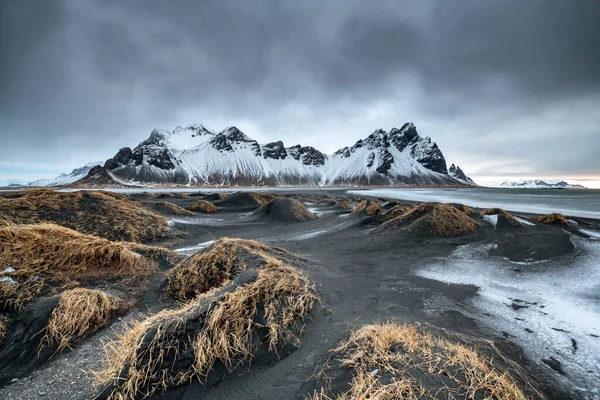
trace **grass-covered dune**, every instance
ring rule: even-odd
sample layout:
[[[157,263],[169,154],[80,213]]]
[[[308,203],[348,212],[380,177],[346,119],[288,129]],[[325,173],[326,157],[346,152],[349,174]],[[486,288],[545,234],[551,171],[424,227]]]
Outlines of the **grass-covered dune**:
[[[10,198],[0,199],[0,220],[5,220],[21,224],[32,224],[44,222],[51,222],[83,233],[90,234],[113,240],[138,241],[146,241],[162,237],[167,234],[167,218],[143,208],[125,196],[106,191],[93,191],[59,192],[51,190],[35,190],[14,195]]]

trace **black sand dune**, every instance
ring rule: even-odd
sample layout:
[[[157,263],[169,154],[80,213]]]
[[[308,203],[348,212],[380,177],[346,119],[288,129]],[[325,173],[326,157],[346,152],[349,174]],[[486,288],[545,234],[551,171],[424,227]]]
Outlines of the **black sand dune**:
[[[212,203],[206,200],[197,200],[187,206],[187,209],[191,211],[205,213],[213,213],[218,211],[218,208]]]
[[[339,364],[336,356],[356,354],[351,346],[348,352],[334,350],[361,328],[386,321],[427,322],[442,339],[456,339],[468,349],[478,348],[485,359],[493,359],[499,369],[516,376],[521,389],[535,388],[533,398],[557,400],[580,399],[559,386],[553,371],[538,360],[528,360],[507,338],[497,337],[463,311],[477,293],[477,288],[469,285],[451,285],[414,275],[414,269],[446,258],[462,244],[492,244],[490,255],[525,262],[568,254],[573,250],[567,226],[539,224],[513,229],[496,229],[479,217],[479,211],[453,205],[384,204],[390,200],[365,201],[354,214],[340,218],[339,203],[347,199],[358,205],[363,199],[346,197],[344,191],[323,189],[285,192],[285,200],[272,201],[276,196],[239,192],[226,199],[214,199],[221,211],[201,215],[201,222],[170,226],[182,237],[155,243],[173,249],[190,248],[228,236],[262,241],[204,248],[174,268],[168,264],[130,299],[132,310],[123,317],[133,324],[128,329],[116,321],[109,329],[101,329],[75,341],[73,347],[48,359],[44,349],[39,359],[32,356],[35,347],[26,339],[48,319],[55,295],[45,292],[25,308],[40,304],[38,322],[30,323],[33,314],[11,315],[5,340],[9,353],[0,341],[0,353],[11,359],[19,347],[26,356],[15,368],[24,378],[10,384],[10,373],[0,386],[0,399],[88,399],[97,396],[95,376],[88,371],[105,372],[101,398],[120,393],[128,398],[137,383],[141,391],[157,389],[149,398],[192,398],[217,400],[268,399],[306,399],[326,386],[313,375],[329,364],[333,367],[332,391],[322,393],[336,399],[350,389],[356,372],[367,370],[364,364],[352,369]],[[287,221],[294,201],[316,203],[327,201],[319,218],[302,224]],[[306,308],[292,306],[306,295],[306,284],[314,284],[325,308],[315,307],[306,315]],[[417,368],[407,371],[425,384],[457,388],[447,375],[428,375]],[[118,342],[108,370],[100,338]],[[174,196],[164,199],[184,209],[198,199]],[[452,234],[473,223],[476,231],[455,236],[437,235],[451,227]],[[390,383],[391,375],[381,369],[375,376],[366,371],[380,383]],[[157,200],[149,193],[130,196],[140,203]],[[240,216],[236,211],[254,211],[262,221]],[[291,333],[299,340],[284,335],[271,344],[272,332]],[[243,338],[241,347],[231,346],[230,338]],[[260,274],[265,268],[277,273],[270,278]],[[246,336],[240,326],[252,326],[252,335]],[[442,392],[433,391],[434,398],[445,399]],[[102,281],[94,283],[110,287],[112,282]],[[527,267],[518,265],[525,279]],[[293,324],[280,330],[286,320]],[[256,286],[259,279],[270,284]],[[279,307],[290,306],[287,313]],[[294,271],[309,279],[298,278]],[[270,326],[267,314],[274,318]]]
[[[523,226],[523,224],[517,220],[514,216],[502,209],[498,208],[491,208],[480,211],[480,217],[489,216],[493,216],[495,220],[495,229],[499,230],[515,228],[519,228]]]
[[[466,235],[475,232],[478,225],[473,219],[462,211],[450,205],[435,203],[422,203],[391,219],[389,219],[376,230],[380,232],[396,233],[404,230],[421,235],[429,235],[447,237]]]
[[[272,200],[259,208],[250,215],[249,218],[260,220],[267,220],[275,222],[303,222],[316,219],[317,215],[309,211],[302,203],[297,200],[286,198]]]
[[[223,199],[213,201],[213,204],[218,207],[225,210],[242,211],[247,211],[254,210],[265,204],[276,197],[253,192],[238,192]]]
[[[209,201],[211,202],[228,198],[230,195],[226,193],[213,193],[203,196],[203,200]]]
[[[356,216],[373,216],[382,214],[382,211],[378,203],[372,200],[363,200],[356,205],[351,213]]]
[[[106,384],[99,398],[136,397],[141,394],[172,389],[191,379],[202,381],[201,391],[207,392],[228,374],[250,362],[260,362],[265,357],[273,359],[280,353],[284,355],[291,349],[286,347],[298,341],[302,323],[319,300],[313,285],[291,265],[291,255],[251,241],[225,239],[217,242],[208,249],[176,266],[167,277],[166,294],[177,300],[192,300],[179,308],[166,310],[134,327],[126,334],[133,338],[117,342],[111,359],[112,365],[106,371]],[[160,363],[155,362],[160,357]]]
[[[166,201],[160,202],[148,202],[148,208],[154,211],[163,215],[170,216],[193,216],[197,214],[189,210],[183,208],[173,203]]]

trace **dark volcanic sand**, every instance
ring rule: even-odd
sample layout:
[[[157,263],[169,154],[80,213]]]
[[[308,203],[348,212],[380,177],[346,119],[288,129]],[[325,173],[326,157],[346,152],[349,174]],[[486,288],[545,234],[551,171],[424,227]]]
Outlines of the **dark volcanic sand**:
[[[288,223],[279,218],[271,220],[257,220],[249,217],[249,201],[220,201],[228,206],[213,214],[200,214],[196,217],[174,216],[173,229],[184,231],[189,235],[165,245],[174,249],[189,248],[181,254],[193,254],[198,244],[222,237],[238,237],[256,240],[291,251],[304,259],[305,271],[317,286],[327,308],[317,308],[311,320],[307,323],[301,346],[278,360],[272,357],[262,359],[256,364],[240,368],[216,385],[208,387],[195,383],[158,395],[153,398],[214,399],[303,399],[319,386],[309,377],[327,361],[329,351],[345,338],[350,330],[369,323],[393,320],[423,323],[476,337],[498,340],[503,348],[513,348],[503,338],[495,337],[475,320],[459,312],[464,302],[476,295],[478,288],[468,285],[451,285],[417,276],[412,272],[435,261],[448,256],[460,245],[477,242],[498,244],[493,255],[519,261],[545,259],[572,252],[573,247],[568,234],[559,226],[542,226],[505,229],[496,229],[484,222],[475,233],[454,238],[427,237],[403,231],[395,235],[371,232],[382,222],[382,218],[348,216],[349,211],[336,207],[335,203],[344,193],[334,190],[284,194],[304,202],[310,210],[317,213],[318,219],[301,223]],[[103,330],[72,351],[57,355],[29,376],[0,389],[0,399],[38,398],[51,399],[85,399],[93,397],[91,377],[85,370],[97,366],[102,357],[99,337],[110,337],[110,330]],[[577,398],[560,392],[554,385],[553,374],[558,372],[543,368],[538,360],[520,359],[521,364],[541,380],[548,396],[554,399]],[[161,308],[158,286],[151,288],[133,313],[126,318],[135,318],[140,314]],[[200,197],[160,199],[185,207]],[[137,194],[129,197],[133,200],[149,200],[149,195]],[[431,305],[445,304],[449,306],[432,312]],[[522,357],[516,349],[508,355],[516,359]],[[358,198],[348,198],[354,205]],[[71,382],[71,376],[79,376]]]

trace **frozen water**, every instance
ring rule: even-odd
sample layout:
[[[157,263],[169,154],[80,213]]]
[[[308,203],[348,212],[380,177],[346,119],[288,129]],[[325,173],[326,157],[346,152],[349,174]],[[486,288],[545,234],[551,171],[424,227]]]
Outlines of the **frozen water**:
[[[483,218],[486,222],[490,223],[495,228],[497,227],[498,219],[498,215],[496,214],[494,215],[484,215]]]
[[[530,221],[526,219],[518,217],[515,216],[515,217],[518,221],[524,225],[533,226],[535,226],[535,223],[533,223]]]
[[[499,333],[504,332],[513,335],[511,339],[519,344],[533,361],[545,367],[540,361],[551,356],[560,361],[568,377],[556,375],[557,379],[562,379],[565,386],[581,393],[585,398],[596,399],[600,397],[600,319],[600,268],[598,264],[600,257],[600,242],[572,237],[578,254],[534,264],[530,264],[515,271],[514,265],[506,259],[488,257],[489,246],[460,246],[451,256],[417,271],[418,276],[453,284],[468,284],[478,286],[480,291],[471,301],[471,313],[476,318]]]
[[[184,255],[191,255],[195,253],[200,250],[204,249],[208,247],[215,242],[215,240],[211,240],[209,241],[200,243],[197,245],[173,250],[178,253],[180,253]]]
[[[596,239],[600,239],[600,232],[586,229],[579,229],[580,232],[585,234],[591,237]]]
[[[600,191],[596,190],[517,189],[493,189],[485,188],[451,189],[425,188],[413,189],[386,189],[349,190],[348,193],[352,195],[390,198],[413,201],[452,203],[459,203],[478,208],[488,208],[499,207],[509,211],[539,214],[546,214],[554,212],[559,212],[572,217],[596,218],[600,220]]]
[[[216,226],[220,226],[224,225],[224,220],[220,218],[191,217],[180,217],[178,218],[173,218],[168,221],[168,226],[172,226],[176,223],[194,225]]]

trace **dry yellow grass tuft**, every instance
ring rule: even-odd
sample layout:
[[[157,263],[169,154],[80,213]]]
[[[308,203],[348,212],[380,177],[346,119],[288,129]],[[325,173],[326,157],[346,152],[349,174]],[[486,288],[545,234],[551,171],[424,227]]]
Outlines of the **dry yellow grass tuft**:
[[[497,215],[501,216],[512,226],[519,227],[523,225],[514,217],[514,216],[502,209],[498,208],[491,208],[480,211],[480,216],[482,217],[485,215]]]
[[[69,347],[75,339],[88,335],[106,324],[122,306],[122,301],[115,297],[101,291],[82,288],[77,288],[61,292],[57,305],[51,313],[49,322],[45,330],[45,334],[40,343],[40,347],[51,346],[57,346],[57,350],[61,351]]]
[[[213,193],[206,195],[203,200],[212,201],[227,199],[230,195],[231,194],[224,193]]]
[[[7,326],[8,321],[8,317],[4,314],[0,314],[0,343],[3,341],[6,336]]]
[[[463,212],[450,205],[435,203],[422,203],[405,212],[405,213],[382,224],[379,229],[389,229],[393,231],[397,231],[405,228],[412,232],[420,232],[425,234],[446,237],[458,236],[470,233],[476,230],[477,225],[475,221]]]
[[[15,197],[0,200],[0,219],[11,221],[15,223],[29,223],[52,222],[84,233],[91,234],[113,240],[141,241],[163,236],[167,234],[167,219],[162,216],[141,207],[124,196],[106,191],[83,191],[64,193],[51,190],[37,190],[23,193]]]
[[[165,212],[169,214],[181,216],[192,216],[196,215],[194,213],[179,206],[173,203],[167,202],[161,202],[156,204],[157,207]]]
[[[371,200],[363,200],[356,206],[352,212],[353,214],[355,213],[364,212],[368,215],[378,215],[382,213],[382,211],[379,205],[375,202]]]
[[[253,212],[251,217],[256,218],[276,220],[282,222],[286,221],[293,222],[303,222],[313,220],[317,218],[317,215],[308,210],[304,204],[297,200],[289,198],[278,198],[270,201]]]
[[[401,205],[396,205],[385,213],[386,218],[389,220],[403,215],[412,208],[410,207],[409,207]]]
[[[46,285],[61,285],[67,283],[74,283],[80,279],[120,279],[150,275],[155,271],[156,265],[133,251],[156,251],[148,246],[119,242],[114,242],[93,236],[80,233],[70,229],[51,224],[27,225],[8,224],[0,225],[0,265],[15,269],[9,276],[14,282],[0,282],[0,303],[17,310],[37,296]],[[164,249],[156,248],[157,253],[163,253]]]
[[[198,211],[206,213],[213,213],[218,211],[218,209],[215,205],[208,201],[204,200],[199,200],[190,204],[187,208],[192,211],[198,212]]]
[[[353,208],[349,200],[344,198],[336,203],[336,207],[346,210],[353,209]]]
[[[566,226],[570,226],[567,220],[562,214],[558,213],[552,213],[550,214],[538,217],[537,221],[541,223],[548,224],[558,224]]]
[[[221,363],[231,371],[242,363],[251,361],[259,347],[265,345],[271,353],[288,343],[299,344],[297,334],[301,329],[301,324],[319,299],[313,286],[305,276],[271,255],[272,249],[255,242],[236,240],[224,240],[219,250],[227,261],[231,251],[248,251],[262,257],[263,261],[253,279],[238,286],[229,286],[229,280],[216,279],[214,288],[200,281],[200,287],[206,291],[178,309],[164,311],[143,321],[134,323],[116,340],[107,344],[107,363],[104,370],[98,373],[99,384],[112,386],[111,399],[125,399],[150,396],[153,392],[207,377],[217,363]]]
[[[248,192],[249,195],[261,206],[265,204],[274,199],[279,198],[276,196],[254,192]]]
[[[473,212],[471,208],[469,206],[462,204],[451,204],[451,205],[468,215],[471,216]]]
[[[181,301],[188,301],[209,290],[214,287],[220,287],[242,271],[248,266],[237,257],[240,251],[245,251],[263,255],[274,250],[267,246],[258,242],[250,240],[223,238],[214,243],[203,252],[198,252],[180,263],[170,270],[167,276],[166,292],[168,296]]]
[[[476,350],[460,343],[451,341],[437,336],[416,325],[389,322],[384,324],[368,325],[352,333],[349,338],[333,350],[339,358],[341,368],[350,368],[353,373],[351,387],[347,392],[337,395],[328,396],[328,390],[323,389],[310,397],[314,400],[360,400],[373,399],[384,400],[401,399],[414,400],[426,398],[483,398],[491,400],[527,400],[528,398],[508,372],[501,372],[493,366],[494,360],[486,358]],[[419,380],[415,376],[424,376],[429,377],[443,376],[451,379],[452,384],[433,388],[427,386],[427,379]],[[390,379],[380,380],[378,376],[385,375]]]
[[[153,197],[160,199],[171,198],[175,197],[175,194],[171,193],[160,193],[156,195]]]

